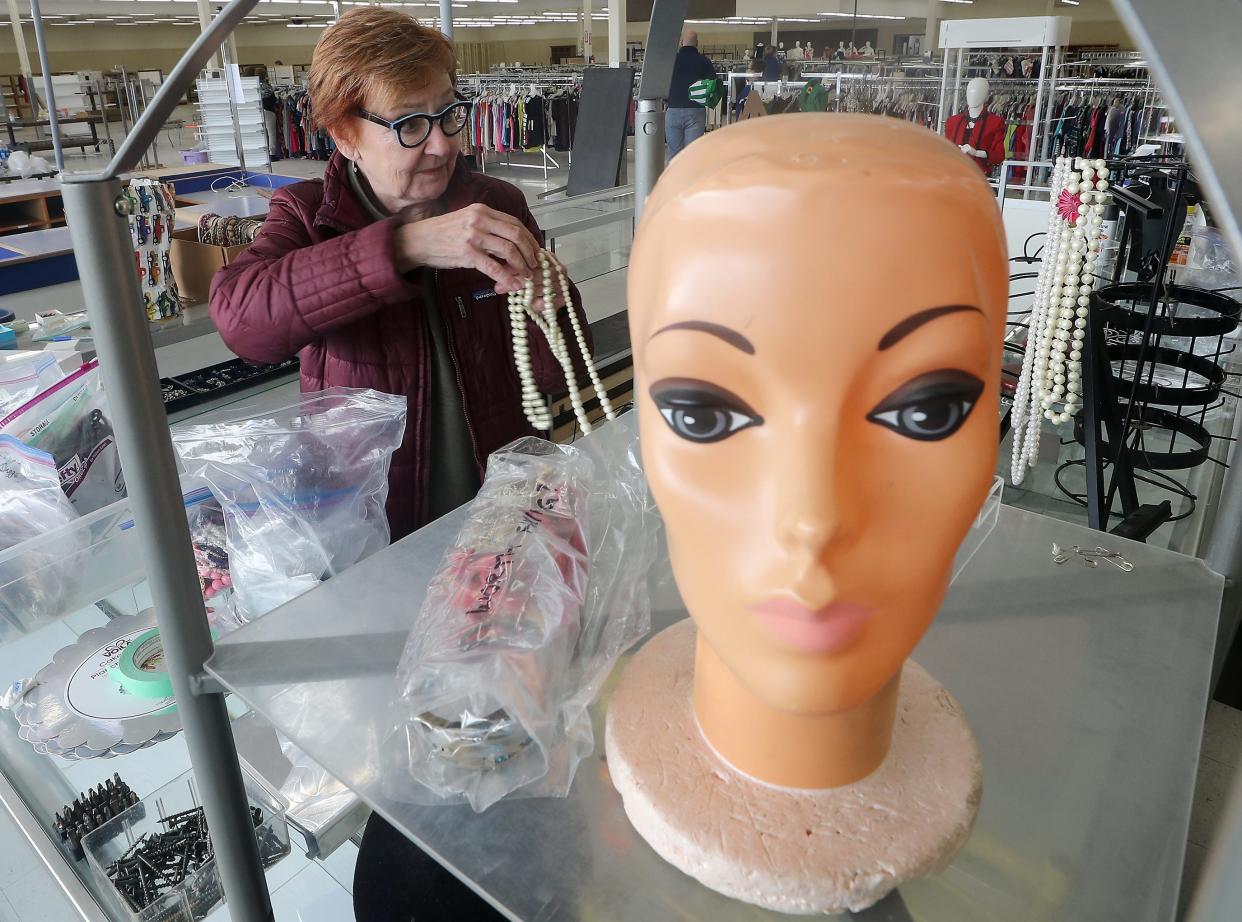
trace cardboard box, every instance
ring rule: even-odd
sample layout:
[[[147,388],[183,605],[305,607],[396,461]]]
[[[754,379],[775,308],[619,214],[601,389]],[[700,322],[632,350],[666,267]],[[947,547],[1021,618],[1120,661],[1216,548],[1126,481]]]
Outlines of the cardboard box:
[[[207,303],[212,278],[218,270],[232,261],[250,245],[248,244],[224,247],[199,243],[197,227],[173,231],[171,242],[170,259],[179,294],[185,304]]]

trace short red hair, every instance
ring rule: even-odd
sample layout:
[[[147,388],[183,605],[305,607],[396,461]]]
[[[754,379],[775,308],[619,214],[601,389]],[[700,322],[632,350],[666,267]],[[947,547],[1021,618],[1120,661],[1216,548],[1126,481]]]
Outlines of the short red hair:
[[[447,74],[455,83],[456,53],[451,42],[439,32],[396,10],[368,6],[353,8],[327,29],[316,44],[309,74],[309,91],[315,123],[329,132],[349,137],[352,127],[352,117],[358,108],[372,107],[381,108],[394,103],[402,96],[421,90],[438,74]]]

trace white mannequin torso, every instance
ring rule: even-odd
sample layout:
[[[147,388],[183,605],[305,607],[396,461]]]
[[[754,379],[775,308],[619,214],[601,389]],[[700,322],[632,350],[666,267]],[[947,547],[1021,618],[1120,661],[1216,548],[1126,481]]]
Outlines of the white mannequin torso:
[[[990,85],[986,79],[977,76],[969,82],[966,89],[967,111],[970,127],[984,114],[990,93]],[[968,155],[983,159],[987,156],[986,152],[978,150],[968,143],[963,143],[960,148]]]

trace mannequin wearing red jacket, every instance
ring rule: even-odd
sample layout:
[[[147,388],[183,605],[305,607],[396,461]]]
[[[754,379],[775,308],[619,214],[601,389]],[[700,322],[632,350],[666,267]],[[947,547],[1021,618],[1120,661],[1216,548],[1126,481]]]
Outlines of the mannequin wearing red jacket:
[[[1005,159],[1004,140],[1007,125],[1004,119],[987,110],[986,102],[990,94],[990,86],[984,78],[975,78],[968,84],[966,93],[967,103],[966,111],[951,116],[945,124],[945,135],[976,161],[985,174]]]

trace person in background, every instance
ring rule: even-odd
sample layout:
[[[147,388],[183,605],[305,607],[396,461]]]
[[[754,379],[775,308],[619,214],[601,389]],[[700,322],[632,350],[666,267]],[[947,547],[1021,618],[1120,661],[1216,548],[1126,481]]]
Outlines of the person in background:
[[[783,63],[778,56],[775,46],[769,44],[765,46],[764,53],[762,77],[763,81],[777,81],[781,79],[783,71]]]
[[[251,75],[258,78],[261,105],[263,109],[270,158],[274,160],[280,158],[280,148],[279,135],[277,128],[276,111],[278,107],[276,95],[273,88],[268,80],[268,73],[265,66],[256,66],[251,69]]]
[[[692,84],[705,79],[717,79],[717,73],[711,61],[698,51],[698,34],[690,29],[682,35],[682,46],[676,56],[668,96],[665,120],[667,160],[671,161],[685,146],[705,133],[707,114],[705,107],[690,98],[689,91]]]

